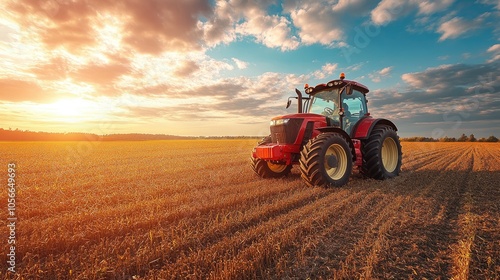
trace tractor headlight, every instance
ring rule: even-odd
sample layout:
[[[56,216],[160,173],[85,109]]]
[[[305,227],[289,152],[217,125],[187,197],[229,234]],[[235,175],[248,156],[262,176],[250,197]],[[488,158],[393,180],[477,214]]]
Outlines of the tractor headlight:
[[[289,119],[279,119],[275,120],[271,120],[270,123],[271,126],[276,125],[282,125],[288,123]]]

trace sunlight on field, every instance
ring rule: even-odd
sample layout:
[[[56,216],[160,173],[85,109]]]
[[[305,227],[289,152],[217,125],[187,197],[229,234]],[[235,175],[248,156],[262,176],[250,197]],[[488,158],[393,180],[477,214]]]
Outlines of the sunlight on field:
[[[3,178],[7,178],[7,164],[14,160],[18,167],[17,208],[18,220],[16,271],[21,277],[51,279],[165,279],[193,277],[207,279],[357,278],[494,279],[500,277],[500,162],[500,144],[486,143],[403,143],[403,165],[401,177],[385,181],[364,179],[356,171],[345,188],[329,189],[304,187],[296,167],[288,178],[265,180],[254,175],[249,165],[249,155],[257,140],[183,140],[179,141],[106,142],[46,142],[0,143],[0,153],[4,167],[0,173]],[[7,227],[1,227],[0,235],[8,236]],[[1,192],[0,201],[7,201],[7,192]]]

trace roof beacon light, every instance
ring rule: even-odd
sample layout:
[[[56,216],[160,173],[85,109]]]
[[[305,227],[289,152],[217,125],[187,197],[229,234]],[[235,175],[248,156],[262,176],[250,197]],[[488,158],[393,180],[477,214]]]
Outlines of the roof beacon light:
[[[345,73],[342,72],[340,75],[340,78],[341,80],[345,79]]]

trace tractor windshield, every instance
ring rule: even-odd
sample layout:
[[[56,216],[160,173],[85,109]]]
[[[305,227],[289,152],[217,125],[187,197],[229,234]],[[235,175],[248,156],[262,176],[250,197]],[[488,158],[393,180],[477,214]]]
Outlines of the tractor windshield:
[[[339,88],[333,88],[328,90],[322,91],[317,93],[311,98],[310,105],[308,112],[310,113],[319,114],[323,115],[333,120],[333,123],[339,123],[340,118],[339,113],[340,108],[339,105]]]

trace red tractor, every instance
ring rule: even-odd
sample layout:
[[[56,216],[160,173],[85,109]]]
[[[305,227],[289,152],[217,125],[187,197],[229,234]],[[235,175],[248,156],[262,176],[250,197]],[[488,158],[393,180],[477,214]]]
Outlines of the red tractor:
[[[276,117],[271,120],[270,127],[270,136],[263,138],[253,150],[251,160],[251,165],[254,171],[263,178],[273,178],[285,176],[289,174],[294,164],[299,164],[301,176],[308,186],[337,187],[347,184],[353,168],[353,164],[357,166],[362,174],[368,177],[381,180],[398,176],[401,168],[402,160],[402,150],[394,123],[386,119],[371,117],[367,107],[366,94],[370,91],[367,87],[357,82],[345,80],[345,76],[342,72],[340,79],[312,87],[305,85],[305,91],[309,96],[304,98],[297,88],[298,113]],[[291,102],[289,97],[287,109]]]

